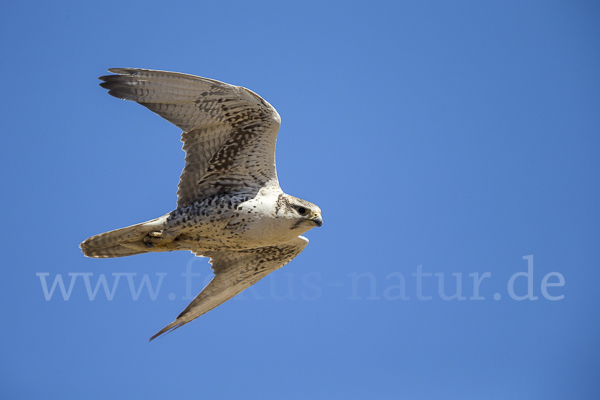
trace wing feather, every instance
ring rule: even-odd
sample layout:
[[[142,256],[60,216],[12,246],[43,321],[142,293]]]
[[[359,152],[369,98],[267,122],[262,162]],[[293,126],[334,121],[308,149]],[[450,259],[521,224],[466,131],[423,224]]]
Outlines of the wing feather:
[[[186,74],[162,71],[127,68],[108,69],[115,75],[102,76],[100,86],[109,90],[109,94],[115,97],[137,102],[182,129],[182,140],[186,163],[179,182],[177,207],[182,207],[212,195],[232,192],[241,193],[255,193],[263,187],[279,188],[276,171],[274,153],[280,118],[276,110],[266,101],[250,90],[214,80]]]
[[[211,281],[196,297],[175,320],[150,338],[150,341],[163,334],[178,328],[197,318],[223,303],[257,282],[270,273],[284,266],[299,254],[308,245],[308,239],[300,235],[293,240],[279,245],[235,252],[203,252],[202,256],[209,257],[215,276]]]

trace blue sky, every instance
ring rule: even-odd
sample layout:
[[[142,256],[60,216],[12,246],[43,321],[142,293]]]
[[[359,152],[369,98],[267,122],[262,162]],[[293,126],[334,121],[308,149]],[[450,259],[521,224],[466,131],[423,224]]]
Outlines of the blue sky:
[[[598,289],[600,280],[600,6],[592,1],[228,2],[93,2],[60,1],[2,2],[0,9],[2,158],[3,261],[0,300],[4,324],[0,337],[0,396],[9,399],[203,398],[291,399],[324,398],[368,399],[595,399],[600,397],[600,314]],[[96,80],[110,67],[139,67],[191,73],[247,87],[274,104],[283,119],[276,152],[282,189],[321,206],[325,225],[306,234],[312,243],[294,261],[239,296],[179,330],[149,344],[146,339],[175,318],[211,276],[208,262],[183,252],[103,260],[84,259],[77,245],[91,235],[154,218],[172,210],[183,159],[178,129],[138,105],[109,97]],[[107,279],[108,295],[101,286],[93,297],[98,279]],[[49,291],[59,277],[66,291]]]

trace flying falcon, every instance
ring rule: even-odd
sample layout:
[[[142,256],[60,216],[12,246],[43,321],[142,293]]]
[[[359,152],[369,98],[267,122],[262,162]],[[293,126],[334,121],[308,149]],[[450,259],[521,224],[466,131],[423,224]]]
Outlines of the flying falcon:
[[[100,76],[101,84],[114,97],[137,102],[182,129],[181,139],[185,153],[185,166],[179,179],[177,208],[161,217],[142,223],[93,236],[79,245],[86,256],[96,258],[120,257],[152,252],[187,250],[198,256],[209,257],[215,275],[211,281],[174,321],[152,336],[150,340],[184,325],[228,300],[293,259],[307,246],[309,240],[301,235],[316,226],[322,226],[321,210],[316,204],[285,194],[280,188],[276,172],[275,147],[281,117],[269,103],[248,89],[205,78],[180,73],[130,68],[108,69],[115,75]]]

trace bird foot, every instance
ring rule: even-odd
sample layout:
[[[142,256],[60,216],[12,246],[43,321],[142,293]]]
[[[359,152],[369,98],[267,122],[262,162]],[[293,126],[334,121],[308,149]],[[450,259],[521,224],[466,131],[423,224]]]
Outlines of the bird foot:
[[[164,231],[156,231],[150,232],[142,239],[146,247],[153,247],[164,246],[170,243],[174,240],[176,236],[170,232]]]

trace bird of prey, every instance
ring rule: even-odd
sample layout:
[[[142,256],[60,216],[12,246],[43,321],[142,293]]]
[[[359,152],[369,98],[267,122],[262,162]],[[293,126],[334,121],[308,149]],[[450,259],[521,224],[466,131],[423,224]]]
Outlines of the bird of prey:
[[[286,194],[281,190],[276,173],[275,148],[281,118],[271,105],[251,90],[210,79],[180,73],[132,68],[108,69],[113,75],[100,76],[101,84],[114,97],[137,102],[183,130],[181,137],[185,154],[185,166],[180,177],[176,209],[156,219],[90,237],[80,245],[85,256],[96,258],[120,257],[152,252],[184,250],[209,258],[215,276],[175,320],[153,336],[150,340],[184,325],[228,300],[293,259],[306,247],[308,241],[302,234],[323,222],[320,208],[312,203]]]

